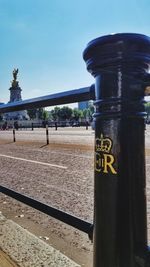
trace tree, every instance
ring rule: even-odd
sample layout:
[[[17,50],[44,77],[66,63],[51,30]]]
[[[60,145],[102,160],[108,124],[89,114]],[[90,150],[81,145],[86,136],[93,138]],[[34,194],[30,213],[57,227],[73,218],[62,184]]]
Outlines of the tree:
[[[53,119],[53,117],[51,111],[47,111],[48,115],[48,119],[52,121]]]
[[[60,120],[70,120],[72,117],[72,113],[73,113],[72,109],[67,106],[62,107],[59,111],[58,114]]]
[[[55,109],[51,110],[51,113],[53,120],[58,120],[59,116],[60,107],[59,109],[59,107],[55,107],[53,108]]]
[[[31,109],[27,110],[28,116],[29,114],[30,119],[35,119],[36,117],[37,109]]]
[[[43,119],[43,115],[44,109],[42,108],[38,108],[37,111],[37,115],[38,119]]]
[[[44,110],[43,109],[42,119],[44,120],[48,120],[49,116],[48,111]]]
[[[89,117],[89,109],[88,108],[83,110],[83,115],[84,119],[88,119]]]
[[[78,119],[83,117],[83,111],[76,108],[74,108],[73,113],[73,117],[76,121],[80,120]]]
[[[84,119],[92,121],[92,117],[94,112],[94,106],[93,105],[89,105],[89,108],[83,110],[83,115]]]
[[[29,114],[30,119],[34,119],[38,118],[39,119],[43,119],[43,113],[44,109],[43,108],[39,108],[37,109],[36,107],[35,109],[31,109],[27,110],[28,116]]]

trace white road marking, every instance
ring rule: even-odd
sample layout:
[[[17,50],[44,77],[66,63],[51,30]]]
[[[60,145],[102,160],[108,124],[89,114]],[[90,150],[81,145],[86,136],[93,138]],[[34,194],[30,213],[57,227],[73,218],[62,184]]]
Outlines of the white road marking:
[[[56,168],[67,169],[67,168],[68,167],[59,165],[47,163],[36,161],[26,159],[22,158],[15,157],[7,155],[1,154],[0,153],[0,157],[4,157],[14,159],[28,162],[33,163],[44,165],[54,167]]]

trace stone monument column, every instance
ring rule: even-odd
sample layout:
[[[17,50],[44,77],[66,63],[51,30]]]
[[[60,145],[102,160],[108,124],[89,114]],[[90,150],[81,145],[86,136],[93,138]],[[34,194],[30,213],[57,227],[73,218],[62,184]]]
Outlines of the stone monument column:
[[[22,100],[21,93],[22,89],[19,87],[19,82],[17,80],[17,75],[19,71],[18,69],[14,69],[13,72],[13,78],[14,78],[12,82],[11,81],[12,85],[9,89],[10,91],[10,99],[9,103]]]
[[[17,76],[19,71],[18,68],[16,69],[14,69],[12,75],[13,73],[13,79],[11,83],[11,87],[9,88],[10,92],[10,101],[7,103],[10,103],[18,101],[22,101],[22,98],[21,93],[22,89],[19,86],[19,82],[17,80]],[[29,117],[26,110],[22,110],[20,111],[16,111],[3,114],[5,115],[3,116],[5,120],[29,120]]]

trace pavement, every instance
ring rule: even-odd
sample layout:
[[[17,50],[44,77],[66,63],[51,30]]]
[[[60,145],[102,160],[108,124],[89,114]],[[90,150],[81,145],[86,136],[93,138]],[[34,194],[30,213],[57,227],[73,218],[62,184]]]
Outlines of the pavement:
[[[0,267],[81,267],[79,265],[60,252],[44,242],[44,241],[35,236],[28,231],[17,224],[11,220],[7,219],[0,213]]]

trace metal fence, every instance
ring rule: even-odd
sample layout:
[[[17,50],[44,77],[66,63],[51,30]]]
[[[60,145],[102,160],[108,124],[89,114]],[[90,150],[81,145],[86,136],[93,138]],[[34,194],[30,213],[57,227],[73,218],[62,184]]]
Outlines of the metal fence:
[[[61,93],[45,96],[27,100],[23,101],[19,101],[14,103],[5,104],[0,106],[0,112],[2,113],[7,112],[32,108],[36,108],[61,104],[73,103],[75,102],[84,101],[92,99],[94,99],[94,86],[92,85],[91,87],[81,88],[82,89],[73,90]],[[91,235],[91,231],[92,227],[91,223],[87,222],[62,211],[49,206],[36,200],[7,188],[3,186],[0,186],[0,191],[5,194],[15,199],[36,209],[44,213],[62,221],[84,232],[89,234],[90,237]]]

